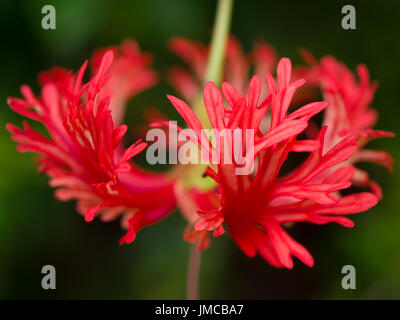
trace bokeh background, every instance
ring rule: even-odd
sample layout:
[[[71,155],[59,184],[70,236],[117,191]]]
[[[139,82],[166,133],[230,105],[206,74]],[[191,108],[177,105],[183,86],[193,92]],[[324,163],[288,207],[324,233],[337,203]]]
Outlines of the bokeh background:
[[[76,70],[95,48],[118,43],[126,37],[136,38],[144,50],[153,52],[155,68],[162,74],[168,67],[181,62],[167,50],[167,39],[179,35],[208,42],[214,17],[215,1],[176,0],[118,1],[93,0],[47,1],[1,1],[0,5],[1,14],[0,92],[0,299],[185,299],[185,284],[189,245],[181,239],[185,223],[177,211],[158,224],[141,232],[133,244],[120,247],[118,241],[122,233],[118,222],[105,224],[97,221],[87,224],[74,208],[74,203],[62,203],[55,200],[47,178],[38,174],[33,162],[34,155],[18,153],[5,128],[7,122],[22,124],[22,118],[11,111],[6,103],[6,96],[19,96],[19,85],[30,83],[38,94],[36,76],[39,71],[59,64]],[[397,167],[392,175],[376,165],[365,165],[384,190],[384,199],[369,212],[354,216],[355,229],[347,229],[337,225],[318,226],[299,223],[290,233],[308,248],[317,262],[311,269],[296,261],[293,271],[273,269],[260,258],[247,259],[227,235],[215,240],[203,256],[201,275],[201,297],[210,299],[241,298],[303,298],[346,299],[377,298],[400,299],[400,203],[399,192],[400,172]],[[365,62],[380,85],[373,104],[381,114],[377,128],[392,131],[399,135],[400,101],[399,61],[400,53],[400,3],[396,1],[352,1],[357,13],[357,30],[341,30],[341,7],[347,3],[339,1],[235,1],[232,32],[249,52],[254,40],[263,39],[275,46],[279,54],[300,62],[298,47],[305,46],[319,58],[325,54],[333,54],[353,69],[358,62]],[[164,95],[173,91],[163,78],[157,86],[140,94],[129,103],[126,122],[130,125],[129,138],[135,139],[134,125],[141,123],[143,108],[154,105],[172,116],[172,109]],[[57,272],[57,289],[45,291],[41,287],[41,267],[46,264],[55,265]],[[357,272],[357,289],[344,291],[341,287],[341,267],[347,264],[355,265]],[[57,14],[57,30],[41,29],[41,7],[46,4],[54,4]],[[399,159],[400,145],[397,138],[372,142],[375,148],[388,150],[395,159]]]

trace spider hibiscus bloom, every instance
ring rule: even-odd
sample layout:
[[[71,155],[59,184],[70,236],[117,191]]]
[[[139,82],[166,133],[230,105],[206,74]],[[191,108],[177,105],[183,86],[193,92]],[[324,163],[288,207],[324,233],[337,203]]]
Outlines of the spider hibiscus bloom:
[[[394,133],[390,132],[372,129],[378,120],[378,114],[376,110],[370,107],[372,101],[376,90],[378,86],[376,82],[371,82],[368,70],[366,66],[362,64],[357,66],[358,82],[355,76],[344,64],[339,62],[333,56],[327,56],[321,59],[319,63],[308,53],[304,51],[304,56],[311,66],[308,72],[308,78],[311,83],[320,87],[324,97],[329,103],[329,107],[325,110],[323,118],[323,124],[328,126],[326,137],[326,147],[332,146],[343,137],[349,134],[356,135],[359,148],[355,154],[347,162],[353,164],[364,161],[380,164],[386,167],[389,171],[393,171],[393,159],[386,151],[365,149],[365,144],[374,139],[386,137],[394,137]],[[368,186],[381,199],[382,193],[380,186],[370,178],[367,172],[356,167],[352,182],[359,186]]]
[[[121,141],[127,130],[127,126],[118,124],[119,120],[113,119],[112,111],[119,115],[121,111],[121,97],[127,98],[139,89],[133,89],[133,83],[141,83],[141,89],[150,84],[149,77],[141,82],[140,75],[124,70],[123,65],[133,65],[135,60],[127,61],[127,48],[123,48],[123,54],[114,59],[113,50],[106,51],[95,63],[95,74],[86,84],[82,81],[88,62],[86,61],[77,73],[69,72],[62,68],[56,68],[40,75],[42,86],[41,97],[36,97],[28,86],[21,86],[22,98],[9,98],[8,103],[13,110],[27,118],[41,122],[48,131],[47,137],[32,129],[25,120],[23,130],[9,123],[6,128],[12,133],[12,139],[18,143],[17,150],[21,152],[35,152],[40,154],[39,162],[40,170],[50,176],[50,186],[58,188],[54,194],[61,201],[77,200],[77,210],[84,215],[86,221],[91,221],[98,214],[104,222],[122,216],[122,226],[128,230],[120,243],[128,243],[133,241],[138,230],[164,217],[175,206],[171,182],[163,176],[147,173],[129,161],[146,147],[146,143],[138,141],[124,151]],[[112,99],[119,87],[121,91],[116,99]],[[121,86],[116,85],[121,82]]]
[[[353,222],[346,215],[364,211],[377,204],[377,198],[374,194],[366,192],[342,196],[340,191],[349,187],[354,173],[354,167],[345,163],[357,150],[357,136],[349,135],[327,148],[325,139],[327,127],[322,129],[315,140],[299,140],[299,134],[306,128],[311,117],[327,107],[327,102],[314,102],[306,105],[289,114],[288,109],[295,91],[304,84],[304,80],[291,81],[291,61],[284,57],[279,63],[277,69],[277,84],[271,74],[267,74],[267,86],[270,93],[266,99],[260,102],[262,86],[258,76],[254,76],[250,82],[246,99],[229,83],[222,83],[222,93],[211,81],[204,86],[204,104],[213,129],[232,131],[238,129],[254,131],[254,149],[255,171],[250,174],[237,174],[238,164],[220,162],[207,168],[206,173],[217,182],[216,192],[219,196],[219,205],[214,209],[198,211],[200,218],[194,225],[194,232],[185,236],[188,241],[198,241],[197,237],[200,233],[211,232],[217,237],[224,233],[224,226],[245,254],[252,258],[259,253],[267,262],[276,267],[293,268],[293,255],[310,267],[314,262],[309,252],[289,235],[284,226],[288,223],[299,222],[310,222],[316,224],[335,222],[346,227],[353,227]],[[209,141],[201,139],[201,124],[193,112],[182,100],[169,96],[171,102],[186,121],[193,132],[189,138],[203,150],[207,150],[211,153],[219,152],[220,159],[224,159],[225,148],[217,148]],[[281,169],[291,152],[309,153],[307,159],[288,174],[280,174]],[[260,131],[260,122],[270,112],[269,130],[265,132]],[[223,97],[228,104],[224,105]]]

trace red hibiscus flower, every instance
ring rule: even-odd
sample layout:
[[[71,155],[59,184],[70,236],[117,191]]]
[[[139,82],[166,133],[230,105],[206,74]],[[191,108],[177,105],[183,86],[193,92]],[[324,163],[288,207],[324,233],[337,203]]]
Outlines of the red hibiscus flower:
[[[215,237],[224,234],[224,225],[231,236],[246,255],[253,257],[258,253],[274,267],[293,268],[292,256],[296,257],[309,266],[313,266],[313,259],[309,252],[292,238],[285,229],[286,224],[294,222],[308,222],[319,224],[335,222],[347,227],[353,227],[353,222],[346,215],[364,211],[377,204],[377,198],[374,194],[365,192],[342,196],[340,191],[350,187],[355,168],[346,162],[358,151],[357,136],[350,134],[329,146],[325,140],[327,127],[322,128],[315,140],[300,140],[299,135],[306,128],[311,117],[327,107],[328,102],[314,102],[306,105],[289,114],[288,110],[292,99],[297,89],[306,82],[301,79],[291,83],[291,61],[284,57],[279,63],[277,69],[277,84],[269,72],[266,79],[269,94],[265,100],[260,100],[262,85],[258,76],[253,77],[249,84],[247,99],[229,83],[222,83],[222,92],[210,81],[204,88],[204,103],[212,128],[218,130],[254,130],[254,154],[255,172],[248,174],[237,175],[238,164],[234,162],[230,163],[219,162],[206,170],[206,174],[215,180],[217,184],[215,191],[219,196],[219,205],[205,210],[198,211],[199,219],[194,225],[194,231],[185,236],[188,241],[200,240],[204,242],[204,232],[212,231]],[[167,96],[194,133],[189,137],[201,149],[211,153],[220,152],[220,159],[224,158],[225,148],[216,149],[212,143],[201,138],[203,127],[189,106],[175,97]],[[281,174],[281,169],[291,152],[309,153],[307,159],[287,174]],[[260,131],[260,122],[269,113],[269,129],[265,132]]]
[[[134,43],[128,41],[119,49],[114,50],[117,54],[115,61],[112,50],[96,54],[93,62],[94,76],[86,83],[82,82],[87,65],[87,60],[77,74],[61,68],[55,68],[48,72],[41,74],[42,92],[40,97],[36,97],[28,86],[21,86],[22,98],[9,98],[8,102],[11,108],[27,118],[41,122],[47,130],[48,136],[42,135],[24,122],[24,130],[8,123],[7,128],[12,133],[12,139],[18,143],[17,149],[21,152],[32,151],[40,154],[39,162],[40,170],[50,176],[50,185],[58,188],[55,193],[58,199],[65,201],[73,199],[77,200],[77,210],[84,215],[86,221],[91,221],[98,213],[103,221],[108,221],[122,215],[122,226],[128,230],[120,243],[128,243],[134,240],[136,232],[141,228],[163,218],[175,205],[172,182],[162,175],[148,173],[129,161],[146,147],[146,143],[139,141],[124,150],[120,143],[127,130],[127,125],[119,125],[126,99],[155,82],[154,73],[146,68],[148,64],[147,58],[142,57]]]
[[[392,165],[393,161],[392,157],[385,151],[381,150],[372,150],[364,148],[367,143],[374,139],[385,137],[394,137],[394,133],[390,132],[372,129],[378,120],[378,115],[375,109],[370,106],[376,90],[378,86],[376,82],[370,82],[370,78],[368,70],[366,66],[362,64],[357,66],[357,73],[359,80],[358,82],[355,76],[344,64],[339,62],[331,56],[323,57],[319,64],[310,54],[306,53],[305,56],[307,61],[312,65],[307,75],[312,84],[320,86],[324,97],[329,103],[329,107],[324,111],[323,124],[327,126],[326,143],[327,148],[333,145],[338,141],[347,135],[352,134],[358,136],[357,143],[360,147],[355,154],[348,160],[349,165],[364,161],[371,162],[383,165],[391,172],[393,168]],[[353,183],[360,186],[369,186],[374,193],[381,199],[382,193],[380,186],[375,181],[371,180],[367,172],[356,167],[355,173],[352,179]]]

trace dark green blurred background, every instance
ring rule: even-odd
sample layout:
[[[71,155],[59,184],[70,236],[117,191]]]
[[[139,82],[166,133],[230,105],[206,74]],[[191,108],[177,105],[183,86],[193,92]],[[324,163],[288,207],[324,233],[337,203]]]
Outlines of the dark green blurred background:
[[[18,153],[5,128],[7,121],[21,125],[23,119],[11,111],[6,104],[6,96],[19,96],[19,85],[30,83],[38,94],[36,76],[39,71],[59,64],[76,70],[96,47],[119,43],[126,37],[136,38],[143,49],[154,52],[156,69],[161,72],[180,61],[166,50],[166,42],[170,37],[180,35],[208,42],[214,17],[215,1],[186,0],[108,1],[101,0],[47,1],[0,1],[1,14],[0,91],[1,98],[0,128],[0,298],[41,298],[185,299],[185,284],[189,245],[181,239],[185,223],[177,211],[158,224],[141,232],[133,244],[120,247],[118,241],[123,232],[118,222],[105,224],[98,221],[87,223],[75,212],[74,204],[55,201],[46,176],[39,176],[33,163],[34,155]],[[397,169],[392,175],[376,165],[364,165],[384,189],[384,200],[369,212],[354,216],[356,228],[347,229],[337,225],[319,226],[306,224],[298,225],[291,231],[292,236],[306,246],[315,258],[315,267],[310,269],[297,261],[292,271],[274,269],[261,259],[247,259],[226,235],[213,241],[211,247],[203,256],[201,279],[201,297],[210,299],[225,298],[400,298],[400,204],[399,191],[400,173]],[[353,1],[349,2],[327,1],[237,1],[234,8],[232,32],[242,43],[247,52],[255,39],[263,39],[275,46],[280,56],[287,56],[300,63],[297,47],[303,46],[309,49],[318,57],[328,53],[333,54],[352,68],[359,62],[365,62],[380,85],[373,104],[380,113],[379,129],[393,131],[399,136],[400,100],[399,64],[400,54],[400,3],[396,1]],[[143,107],[156,106],[168,114],[174,114],[164,95],[173,92],[163,79],[161,83],[133,99],[128,108],[126,123],[130,124],[129,136],[133,142],[135,122],[140,124]],[[354,4],[357,14],[357,30],[341,30],[341,7],[346,4]],[[57,14],[57,29],[46,31],[41,28],[41,7],[46,4],[54,4]],[[55,265],[57,272],[57,289],[45,291],[41,287],[41,267],[46,264]],[[355,265],[357,272],[357,289],[345,291],[341,287],[341,267],[347,264]],[[372,145],[378,149],[386,149],[398,160],[400,146],[396,138],[376,141]]]

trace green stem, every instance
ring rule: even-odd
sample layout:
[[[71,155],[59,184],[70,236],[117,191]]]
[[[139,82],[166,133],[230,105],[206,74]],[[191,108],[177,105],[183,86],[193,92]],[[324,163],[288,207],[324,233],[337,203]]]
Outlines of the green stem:
[[[191,244],[188,270],[187,279],[187,300],[199,300],[199,287],[198,289],[199,281],[200,266],[201,258],[201,252],[198,248],[198,244]]]
[[[229,35],[230,24],[233,6],[233,0],[219,0],[217,7],[209,55],[205,76],[203,80],[204,84],[209,81],[213,81],[218,87],[222,80],[224,67],[226,46]],[[203,165],[199,164],[187,171],[183,184],[188,188],[195,186],[203,190],[210,190],[216,183],[209,177],[204,178],[203,175],[204,171],[208,165]],[[194,112],[200,121],[204,129],[212,129],[206,110],[204,106],[202,92],[197,95],[192,104]]]
[[[226,47],[226,43],[229,35],[230,24],[233,4],[233,0],[219,0],[217,8],[211,44],[209,58],[205,76],[204,82],[212,81],[218,86],[222,79],[225,56]]]
[[[233,0],[219,0],[218,2],[214,25],[210,50],[206,72],[204,80],[204,84],[209,81],[213,81],[218,87],[222,80],[224,66],[226,46],[229,33],[233,4]],[[191,246],[190,260],[188,269],[187,290],[187,299],[199,299],[199,279],[201,254],[196,243]],[[215,183],[209,177],[203,178],[202,176],[207,165],[197,165],[193,171],[187,173],[192,177],[188,179],[190,182],[187,186],[189,188],[194,185],[201,188],[209,188]],[[202,99],[202,94],[195,99],[194,106],[194,112],[202,123],[204,128],[211,128],[211,126]]]
[[[230,24],[233,4],[233,0],[219,0],[218,2],[214,25],[208,61],[205,76],[203,80],[204,84],[209,81],[213,81],[218,87],[222,80],[224,67],[226,46],[229,35]],[[192,108],[205,129],[211,128],[207,113],[203,103],[202,91],[195,99],[193,104],[194,108]]]

